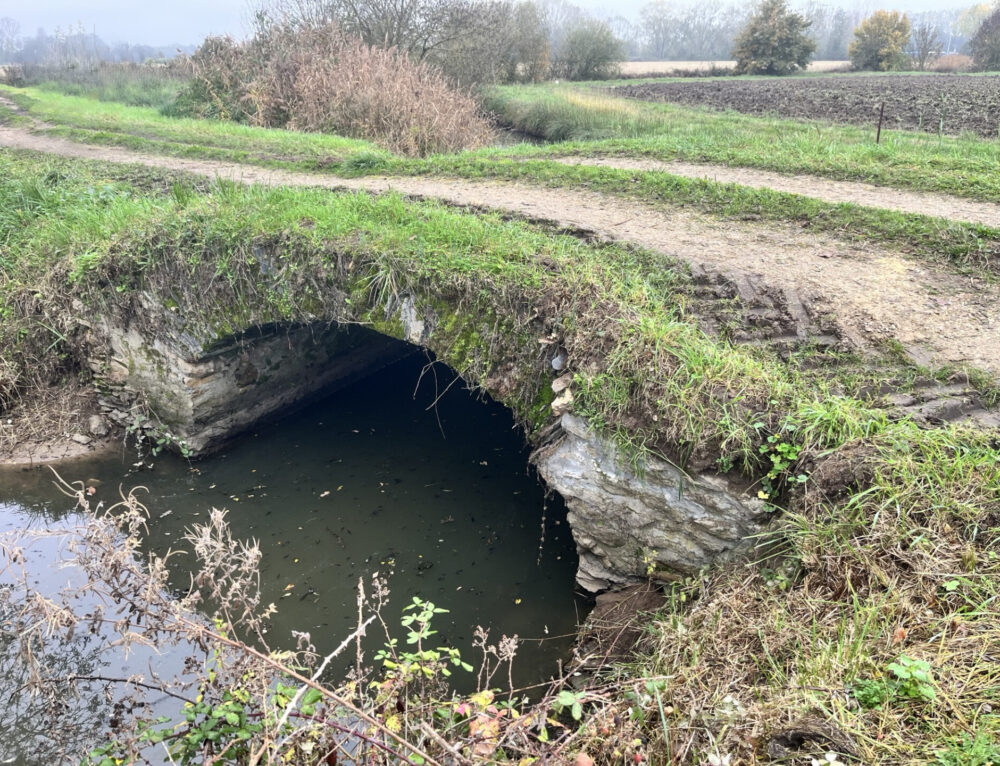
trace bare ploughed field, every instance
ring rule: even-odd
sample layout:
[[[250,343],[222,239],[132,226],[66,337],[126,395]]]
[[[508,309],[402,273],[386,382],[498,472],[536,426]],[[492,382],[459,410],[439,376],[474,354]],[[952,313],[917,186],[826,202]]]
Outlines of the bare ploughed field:
[[[930,74],[911,75],[834,76],[815,78],[699,80],[625,85],[613,89],[615,95],[648,101],[657,101],[732,110],[753,115],[777,115],[782,117],[816,119],[875,127],[884,102],[884,127],[954,135],[967,131],[991,138],[1000,137],[1000,76]]]
[[[625,77],[651,77],[667,75],[674,73],[706,73],[719,68],[733,68],[737,62],[733,60],[707,61],[666,61],[630,61],[621,63],[621,74]],[[831,60],[819,60],[810,62],[807,68],[808,72],[822,72],[839,71],[849,69],[850,65],[849,61]]]

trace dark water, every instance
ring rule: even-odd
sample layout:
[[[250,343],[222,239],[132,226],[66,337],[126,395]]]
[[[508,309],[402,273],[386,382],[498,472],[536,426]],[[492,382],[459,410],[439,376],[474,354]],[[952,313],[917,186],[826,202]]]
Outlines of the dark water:
[[[118,485],[147,487],[151,522],[147,544],[158,552],[180,546],[186,526],[205,520],[210,507],[227,508],[234,538],[258,538],[264,555],[261,571],[265,603],[272,601],[279,607],[268,636],[273,646],[293,648],[292,630],[309,631],[319,651],[332,649],[350,632],[356,620],[356,589],[359,577],[368,583],[374,571],[388,576],[392,596],[384,616],[393,626],[414,595],[450,610],[435,622],[442,643],[458,647],[465,658],[477,664],[470,642],[476,625],[490,628],[493,639],[516,633],[524,640],[515,665],[514,683],[525,687],[557,672],[585,606],[574,594],[575,552],[560,499],[546,500],[542,486],[528,469],[524,439],[504,407],[476,399],[459,382],[444,391],[455,375],[440,364],[420,378],[426,359],[418,355],[308,408],[234,441],[225,452],[194,464],[172,456],[154,458],[152,468],[133,468],[131,455],[81,462],[61,469],[65,480],[99,481],[96,500],[115,502]],[[0,472],[0,530],[30,526],[57,529],[74,521],[66,500],[53,488],[47,469]],[[47,538],[38,555],[53,557],[60,538]],[[52,587],[60,575],[41,578],[38,588]],[[457,677],[457,686],[469,688],[473,679]],[[177,571],[178,585],[187,581],[184,571]],[[0,667],[0,693],[6,684]]]

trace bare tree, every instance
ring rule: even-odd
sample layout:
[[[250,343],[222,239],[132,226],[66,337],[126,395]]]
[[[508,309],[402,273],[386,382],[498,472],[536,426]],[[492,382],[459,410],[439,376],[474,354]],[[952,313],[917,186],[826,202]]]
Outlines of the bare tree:
[[[540,7],[551,47],[554,51],[560,48],[571,30],[585,19],[586,15],[580,8],[563,0],[542,0]]]
[[[606,18],[606,22],[614,34],[625,45],[625,53],[628,58],[636,58],[642,55],[643,44],[641,26],[620,15]]]
[[[453,80],[464,85],[520,79],[525,71],[527,79],[538,80],[548,69],[548,50],[541,11],[534,3],[514,0],[258,0],[253,15],[258,37],[265,37],[268,29],[282,25],[295,29],[317,29],[334,23],[347,35],[379,48],[395,48],[416,60],[431,63]]]
[[[20,46],[20,27],[17,21],[9,17],[2,17],[0,20],[0,62],[9,61],[18,50]]]
[[[421,60],[437,49],[493,27],[498,9],[502,6],[509,9],[511,4],[501,0],[275,0],[257,9],[255,16],[257,27],[268,26],[276,19],[309,25],[337,22],[347,34],[361,38],[366,44],[387,48],[395,47]]]
[[[912,31],[908,50],[918,70],[923,71],[931,63],[941,55],[942,49],[942,44],[939,38],[939,31],[937,27],[928,23],[923,23],[915,26]]]
[[[673,44],[677,27],[675,19],[667,3],[663,0],[655,0],[640,8],[640,25],[645,42],[647,55],[656,60],[664,60]]]

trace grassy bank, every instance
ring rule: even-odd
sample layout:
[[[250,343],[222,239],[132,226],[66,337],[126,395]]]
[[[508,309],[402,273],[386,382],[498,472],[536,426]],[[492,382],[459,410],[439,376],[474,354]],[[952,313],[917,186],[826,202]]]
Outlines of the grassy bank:
[[[740,114],[616,98],[596,88],[565,85],[497,87],[486,101],[503,122],[528,134],[559,142],[553,146],[515,148],[509,155],[523,157],[590,155],[625,155],[730,165],[872,183],[889,187],[940,192],[987,201],[1000,201],[1000,180],[994,171],[1000,159],[1000,143],[975,137],[930,136],[914,132],[884,130],[881,144],[875,144],[874,129],[786,119],[753,117]]]
[[[753,116],[615,98],[598,89],[577,84],[497,87],[487,97],[487,105],[505,125],[556,143],[541,146],[521,145],[504,149],[479,150],[474,156],[515,159],[537,159],[573,156],[624,156],[721,164],[871,183],[888,187],[945,193],[985,201],[1000,202],[1000,180],[994,171],[1000,159],[1000,143],[975,137],[930,136],[924,133],[885,130],[881,144],[875,144],[872,130],[843,125]],[[92,143],[117,145],[181,156],[273,163],[288,167],[337,169],[335,165],[351,154],[377,153],[372,145],[335,136],[251,128],[231,123],[165,117],[157,110],[34,88],[20,89],[0,88],[0,92],[19,100],[32,116],[58,127],[57,134]]]
[[[571,166],[547,158],[553,154],[591,153],[592,144],[558,144],[551,147],[496,149],[417,160],[394,157],[365,142],[331,136],[247,127],[232,123],[169,118],[151,110],[29,90],[11,92],[32,115],[56,126],[45,132],[82,142],[114,146],[168,156],[241,163],[351,177],[367,175],[435,175],[474,179],[499,179],[559,188],[591,190],[641,202],[691,208],[718,217],[792,223],[850,240],[885,242],[924,258],[948,262],[994,278],[997,270],[1000,232],[985,226],[845,204],[833,204],[793,194],[704,180],[685,179],[662,171],[621,170],[607,167]]]
[[[166,117],[157,109],[68,94],[42,88],[13,89],[0,87],[0,95],[9,95],[33,117],[56,126],[53,134],[97,144],[117,145],[167,155],[255,163],[282,162],[288,165],[319,165],[337,163],[355,153],[377,151],[369,142],[327,134],[308,134],[276,129],[260,128],[224,121]]]
[[[705,763],[711,755],[735,764],[758,763],[788,729],[810,730],[818,747],[867,764],[938,763],[946,766],[995,760],[1000,677],[990,654],[1000,636],[997,619],[1000,462],[994,435],[958,426],[929,430],[887,412],[838,375],[839,361],[817,353],[790,365],[765,348],[732,346],[704,334],[684,308],[691,284],[685,268],[662,256],[625,247],[599,247],[495,216],[458,212],[439,204],[357,194],[205,184],[138,169],[60,161],[0,151],[0,377],[3,408],[62,376],[79,374],[85,321],[101,315],[125,317],[156,332],[149,305],[171,305],[189,321],[237,329],[261,322],[342,319],[398,332],[385,309],[404,292],[460,319],[442,321],[428,343],[440,357],[513,408],[531,430],[548,423],[549,370],[537,340],[546,335],[568,349],[577,410],[636,455],[665,454],[684,464],[709,461],[741,473],[786,512],[778,513],[750,563],[734,563],[668,586],[669,606],[648,621],[638,655],[577,693],[580,722],[563,710],[560,729],[535,716],[522,734],[538,756],[571,760],[581,751],[602,762]],[[919,373],[886,355],[876,378]]]

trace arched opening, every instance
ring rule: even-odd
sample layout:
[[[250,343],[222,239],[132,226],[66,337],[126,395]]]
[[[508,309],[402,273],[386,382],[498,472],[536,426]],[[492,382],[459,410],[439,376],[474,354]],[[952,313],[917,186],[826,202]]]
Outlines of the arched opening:
[[[211,452],[195,461],[164,453],[128,474],[120,455],[73,466],[74,478],[85,478],[110,500],[120,484],[147,486],[151,516],[147,544],[159,553],[177,545],[187,526],[205,519],[210,507],[227,507],[234,537],[259,539],[263,554],[261,570],[264,601],[279,606],[272,628],[275,644],[293,643],[291,631],[308,631],[320,652],[336,646],[355,624],[358,580],[369,587],[374,572],[387,577],[392,595],[384,619],[398,627],[400,611],[415,595],[450,610],[435,623],[441,640],[474,660],[473,633],[477,625],[490,629],[492,639],[515,634],[523,639],[514,668],[514,685],[527,686],[557,672],[559,661],[566,658],[585,605],[573,586],[578,559],[561,497],[549,495],[529,463],[529,448],[510,411],[481,392],[471,391],[457,373],[420,347],[359,327],[322,324],[260,327],[218,342],[195,361],[149,367],[163,381],[196,381],[174,389],[176,412],[185,414],[195,433],[212,435]],[[13,505],[59,507],[43,473],[23,486]],[[187,582],[183,559],[177,559],[177,585]],[[376,650],[383,639],[373,634],[368,649]]]

